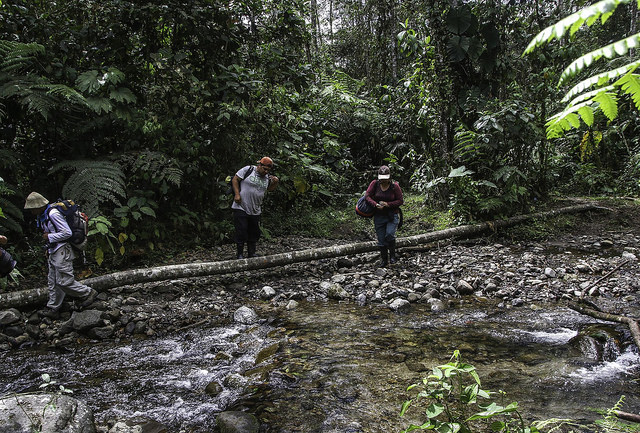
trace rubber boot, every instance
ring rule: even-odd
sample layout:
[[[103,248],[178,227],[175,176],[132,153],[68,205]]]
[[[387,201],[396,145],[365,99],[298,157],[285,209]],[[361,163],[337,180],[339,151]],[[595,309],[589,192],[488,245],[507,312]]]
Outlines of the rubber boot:
[[[256,243],[254,242],[249,242],[247,245],[248,253],[248,257],[250,258],[259,256],[256,253]]]
[[[244,258],[243,253],[244,247],[244,243],[238,243],[237,246],[237,259],[242,259]]]
[[[382,247],[379,247],[380,251],[381,261],[379,267],[386,267],[388,264],[388,251],[386,246]]]
[[[389,257],[389,263],[394,265],[397,261],[396,252],[395,253],[396,245],[396,241],[394,240],[388,243]]]

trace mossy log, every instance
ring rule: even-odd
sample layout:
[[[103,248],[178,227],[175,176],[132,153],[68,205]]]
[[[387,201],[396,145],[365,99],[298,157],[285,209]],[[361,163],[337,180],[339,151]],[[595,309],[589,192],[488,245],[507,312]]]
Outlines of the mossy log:
[[[246,259],[213,262],[191,263],[129,270],[86,279],[82,282],[99,291],[126,285],[172,279],[189,278],[211,275],[233,273],[280,266],[289,264],[377,251],[378,247],[376,241],[369,241],[296,251]],[[471,237],[509,227],[534,219],[545,219],[563,214],[604,209],[592,204],[582,204],[538,213],[517,216],[507,219],[462,226],[397,239],[397,247],[406,247],[429,243],[440,240]],[[36,303],[43,303],[47,298],[47,288],[29,290],[0,294],[0,308],[19,307]]]

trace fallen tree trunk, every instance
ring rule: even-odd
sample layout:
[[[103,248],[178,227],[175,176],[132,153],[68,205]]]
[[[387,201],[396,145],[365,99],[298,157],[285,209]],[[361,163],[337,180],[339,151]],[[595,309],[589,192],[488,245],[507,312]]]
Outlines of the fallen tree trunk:
[[[188,278],[219,274],[223,274],[262,269],[296,263],[368,252],[377,251],[377,242],[369,241],[312,249],[295,251],[247,259],[173,265],[150,268],[129,270],[83,280],[84,283],[99,291],[126,285],[171,279]],[[516,225],[529,220],[550,218],[562,214],[604,209],[592,204],[583,204],[545,212],[517,216],[508,219],[456,227],[397,239],[397,247],[407,247],[447,239],[468,237]],[[17,292],[0,294],[0,308],[15,307],[44,302],[47,297],[47,288],[41,288]]]
[[[629,328],[636,345],[640,350],[640,327],[635,319],[624,316],[616,315],[609,313],[596,310],[582,306],[576,303],[570,303],[568,307],[582,314],[590,316],[594,318],[606,321],[621,323],[626,324]]]
[[[624,420],[631,421],[636,423],[640,423],[640,415],[616,410],[616,411],[613,412],[617,417]]]

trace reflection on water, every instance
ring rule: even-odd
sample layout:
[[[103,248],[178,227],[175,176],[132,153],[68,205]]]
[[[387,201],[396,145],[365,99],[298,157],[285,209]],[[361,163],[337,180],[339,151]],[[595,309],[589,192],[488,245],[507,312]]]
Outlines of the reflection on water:
[[[506,391],[509,399],[518,401],[526,416],[533,418],[564,417],[595,419],[599,416],[586,410],[584,406],[606,408],[613,406],[622,394],[627,395],[625,410],[632,412],[640,409],[636,377],[640,361],[635,350],[627,349],[616,359],[608,363],[585,357],[572,341],[591,320],[569,310],[539,311],[524,309],[495,312],[494,306],[462,308],[434,314],[424,305],[414,305],[408,313],[397,314],[379,306],[357,306],[350,304],[300,302],[298,309],[274,312],[266,303],[253,306],[262,318],[275,317],[272,321],[249,327],[236,325],[225,328],[193,329],[170,338],[84,346],[64,352],[24,350],[0,355],[4,368],[0,376],[0,394],[36,390],[42,373],[49,373],[56,381],[74,390],[74,396],[88,402],[100,423],[115,418],[147,417],[169,426],[172,432],[210,432],[214,427],[216,413],[228,409],[249,410],[261,419],[265,432],[360,432],[377,433],[398,431],[409,423],[397,416],[402,402],[409,397],[405,387],[428,375],[432,366],[447,362],[454,349],[460,349],[464,360],[476,366],[486,388]],[[218,384],[218,391],[212,395],[203,392],[211,382]]]

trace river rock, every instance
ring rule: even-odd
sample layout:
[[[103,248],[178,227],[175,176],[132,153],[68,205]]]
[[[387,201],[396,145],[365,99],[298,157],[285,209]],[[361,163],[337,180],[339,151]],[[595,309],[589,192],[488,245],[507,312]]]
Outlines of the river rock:
[[[469,295],[473,294],[474,291],[473,286],[466,281],[464,280],[459,280],[457,284],[457,292],[461,295]]]
[[[404,299],[396,298],[389,304],[389,308],[394,311],[398,311],[405,310],[410,307],[410,303],[409,301]]]
[[[205,388],[204,392],[208,395],[215,397],[220,394],[223,390],[223,387],[218,382],[214,381],[208,384]]]
[[[257,419],[254,415],[245,412],[237,411],[226,411],[219,414],[216,420],[218,431],[221,433],[258,433],[260,425]]]
[[[117,422],[107,433],[169,433],[169,430],[163,425],[153,420],[143,419],[132,419],[134,420],[121,421]]]
[[[276,291],[270,286],[263,286],[261,290],[259,295],[261,299],[262,299],[266,300],[271,299],[276,296]]]
[[[86,329],[103,325],[102,318],[102,312],[98,310],[87,310],[74,313],[74,314],[71,320],[73,320],[73,328],[79,331],[86,330]]]
[[[21,320],[21,316],[20,312],[16,309],[11,309],[0,312],[0,325],[5,326],[3,325],[8,325],[19,322]]]
[[[342,300],[347,299],[350,297],[348,292],[339,284],[335,283],[330,286],[327,295],[330,299],[338,300]]]
[[[286,310],[293,310],[297,308],[299,304],[298,303],[298,302],[292,299],[291,300],[290,299],[285,307]]]
[[[22,433],[34,431],[41,422],[41,429],[36,431],[43,433],[96,433],[93,414],[86,404],[74,398],[65,395],[49,394],[27,394],[29,395],[10,396],[0,399],[0,430],[4,433]]]
[[[259,319],[257,313],[253,309],[243,306],[239,308],[234,312],[234,321],[241,324],[250,325],[257,323]]]
[[[110,338],[114,332],[114,328],[111,324],[107,326],[91,328],[86,334],[91,338],[101,340]]]
[[[446,309],[446,305],[442,300],[435,298],[429,298],[428,301],[431,307],[431,311],[434,312],[438,312],[443,311]]]

